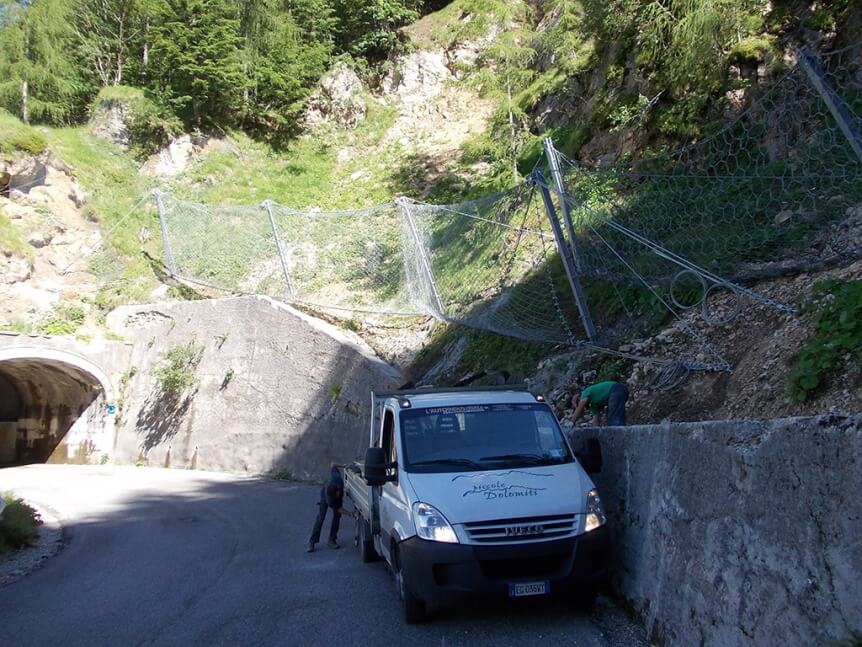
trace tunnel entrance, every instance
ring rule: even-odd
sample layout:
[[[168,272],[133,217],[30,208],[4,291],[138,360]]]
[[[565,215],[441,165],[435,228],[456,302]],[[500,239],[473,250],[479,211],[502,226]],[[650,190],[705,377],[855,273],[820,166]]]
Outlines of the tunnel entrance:
[[[97,462],[101,453],[110,451],[111,435],[109,431],[106,392],[108,385],[107,379],[97,367],[74,355],[54,352],[31,355],[19,352],[0,354],[0,466],[7,466],[49,462],[70,463]]]

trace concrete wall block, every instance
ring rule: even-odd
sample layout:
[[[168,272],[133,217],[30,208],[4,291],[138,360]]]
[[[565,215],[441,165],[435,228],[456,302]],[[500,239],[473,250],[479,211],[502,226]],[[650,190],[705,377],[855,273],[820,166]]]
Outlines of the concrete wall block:
[[[128,385],[117,446],[117,460],[134,462],[144,455],[149,465],[165,465],[170,447],[170,466],[246,473],[285,472],[302,479],[316,480],[324,478],[331,460],[348,461],[354,459],[367,430],[370,413],[370,390],[391,388],[400,384],[400,376],[348,333],[267,298],[247,297],[124,307],[111,314],[108,324],[134,341],[132,364],[138,369]],[[167,350],[192,339],[205,348],[196,369],[197,386],[173,403],[160,396],[153,369]],[[224,384],[230,370],[232,377]]]
[[[605,459],[603,471],[595,479],[607,507],[617,563],[612,585],[642,614],[652,635],[671,645],[816,644],[847,637],[851,630],[862,630],[862,580],[858,576],[862,555],[862,433],[862,417],[827,417],[750,422],[713,422],[597,429]]]

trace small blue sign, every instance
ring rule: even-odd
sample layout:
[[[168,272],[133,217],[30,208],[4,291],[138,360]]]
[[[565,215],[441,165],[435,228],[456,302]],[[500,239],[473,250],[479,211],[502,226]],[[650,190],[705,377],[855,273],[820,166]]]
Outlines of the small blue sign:
[[[107,414],[110,415],[115,415],[117,411],[117,408],[115,403],[108,403],[107,406]]]

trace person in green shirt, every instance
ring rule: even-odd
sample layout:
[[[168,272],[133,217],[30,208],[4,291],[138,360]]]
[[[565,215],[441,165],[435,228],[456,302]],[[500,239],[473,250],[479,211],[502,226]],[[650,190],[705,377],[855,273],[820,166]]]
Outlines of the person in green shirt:
[[[583,414],[588,404],[593,416],[598,416],[604,408],[607,408],[607,426],[626,426],[625,404],[628,398],[628,390],[624,384],[614,381],[604,381],[592,385],[583,390],[580,394],[575,394],[572,399],[572,404],[575,408],[574,421],[578,420]]]

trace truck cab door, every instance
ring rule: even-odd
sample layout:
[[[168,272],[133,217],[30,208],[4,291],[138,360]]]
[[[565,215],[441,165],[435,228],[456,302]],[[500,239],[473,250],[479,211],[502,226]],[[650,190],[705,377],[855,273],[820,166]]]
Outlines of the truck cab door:
[[[391,472],[397,479],[388,482],[379,488],[380,540],[379,549],[386,557],[387,561],[392,564],[391,546],[393,540],[403,539],[410,515],[409,505],[402,485],[397,478],[398,468],[394,467]],[[397,420],[394,412],[391,408],[387,407],[384,414],[382,436],[382,445],[387,457],[387,463],[397,466],[399,459],[397,436]]]

